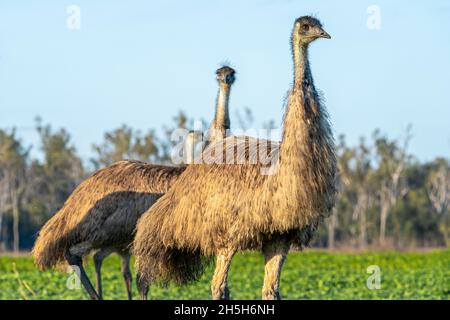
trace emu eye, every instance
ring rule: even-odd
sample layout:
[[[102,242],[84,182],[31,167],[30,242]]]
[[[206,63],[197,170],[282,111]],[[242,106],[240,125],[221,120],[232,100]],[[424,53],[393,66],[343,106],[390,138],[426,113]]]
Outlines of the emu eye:
[[[307,24],[303,24],[305,25],[302,25],[302,30],[304,31],[308,31],[310,28],[311,27]]]

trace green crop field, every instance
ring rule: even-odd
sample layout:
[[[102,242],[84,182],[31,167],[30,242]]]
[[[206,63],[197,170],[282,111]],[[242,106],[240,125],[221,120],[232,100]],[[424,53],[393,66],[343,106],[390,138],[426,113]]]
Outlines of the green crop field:
[[[450,299],[450,250],[437,250],[424,253],[399,253],[395,252],[379,253],[339,253],[317,252],[291,253],[288,257],[282,273],[281,291],[284,299]],[[87,299],[87,296],[82,289],[73,288],[73,274],[55,271],[40,272],[36,269],[30,257],[4,257],[0,258],[0,299]],[[263,260],[261,255],[256,253],[237,254],[231,267],[229,283],[232,299],[259,299],[263,277]],[[150,293],[151,299],[210,299],[209,282],[212,272],[212,265],[200,281],[184,287],[169,286],[165,288],[152,287]],[[111,256],[104,261],[104,299],[126,299],[125,288],[121,277],[118,258]],[[379,267],[381,279],[380,283],[381,289],[371,289],[367,288],[367,280],[371,275],[366,269],[373,265]],[[94,280],[93,263],[89,261],[87,269],[92,280]]]

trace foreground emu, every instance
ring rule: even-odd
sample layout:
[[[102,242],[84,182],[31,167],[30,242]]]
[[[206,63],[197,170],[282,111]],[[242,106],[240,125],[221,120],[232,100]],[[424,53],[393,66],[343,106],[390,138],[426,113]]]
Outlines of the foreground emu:
[[[122,259],[122,272],[126,285],[128,297],[131,300],[131,274],[129,266],[130,257],[129,248],[133,240],[137,220],[162,194],[166,192],[186,167],[173,167],[148,164],[137,161],[120,161],[91,175],[78,186],[66,201],[64,205],[43,227],[40,231],[32,252],[36,265],[42,269],[48,269],[67,262],[69,265],[78,267],[82,284],[92,299],[102,299],[101,270],[102,262],[105,257],[113,252],[118,252]],[[219,92],[216,105],[216,115],[210,129],[210,143],[224,137],[219,134],[229,129],[228,103],[231,87],[235,79],[235,72],[232,68],[225,66],[217,70],[216,76],[219,86]],[[83,267],[83,257],[95,250],[94,258],[97,280],[97,292],[93,287]],[[138,288],[141,298],[146,298],[148,288],[146,283],[138,281]],[[192,152],[192,147],[195,143],[196,134],[189,134],[186,143],[186,149]],[[187,163],[191,163],[193,158],[188,151]]]
[[[271,154],[277,156],[276,169],[272,175],[261,175],[262,164],[247,162],[243,164],[196,164],[188,167],[172,187],[139,221],[133,250],[136,257],[136,268],[146,282],[163,282],[172,281],[181,284],[198,278],[204,267],[205,257],[216,256],[216,266],[211,288],[213,299],[228,299],[227,276],[232,257],[237,250],[261,249],[265,258],[265,274],[262,295],[263,299],[279,299],[280,272],[286,256],[291,245],[303,246],[307,244],[319,221],[330,212],[335,200],[336,163],[334,142],[328,116],[315,88],[308,60],[308,45],[317,38],[330,38],[317,19],[306,16],[296,20],[292,33],[292,51],[294,63],[294,83],[287,97],[282,142],[271,150]],[[223,147],[233,151],[237,140],[263,143],[254,139],[229,137],[223,141],[210,145],[203,153],[208,154]],[[245,157],[249,161],[250,155],[247,149]]]

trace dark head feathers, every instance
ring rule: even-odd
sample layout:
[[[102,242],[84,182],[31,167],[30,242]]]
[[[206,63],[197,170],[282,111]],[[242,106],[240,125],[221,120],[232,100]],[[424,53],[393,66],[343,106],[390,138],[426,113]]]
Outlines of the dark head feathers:
[[[299,23],[302,24],[308,24],[312,26],[315,26],[322,27],[322,25],[320,21],[316,18],[312,16],[303,16],[296,19],[295,24]]]
[[[216,79],[220,82],[227,83],[225,84],[232,85],[235,80],[235,73],[236,73],[234,69],[230,67],[225,65],[218,69],[217,68],[216,75]]]
[[[232,75],[234,76],[236,72],[234,69],[226,65],[225,65],[220,68],[216,70],[216,75]]]

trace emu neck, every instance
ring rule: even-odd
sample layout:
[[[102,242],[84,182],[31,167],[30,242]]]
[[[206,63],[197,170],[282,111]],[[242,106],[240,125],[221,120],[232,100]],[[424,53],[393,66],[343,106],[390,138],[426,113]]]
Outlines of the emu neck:
[[[228,107],[229,103],[230,91],[231,87],[229,85],[221,83],[219,88],[219,92],[217,97],[216,110],[214,121],[211,125],[210,129],[214,130],[215,135],[216,134],[220,133],[222,138],[226,136],[226,131],[230,129],[229,109]]]
[[[281,166],[289,166],[289,164],[296,164],[296,166],[300,166],[301,159],[307,147],[308,140],[308,125],[306,121],[307,116],[305,107],[307,94],[307,89],[304,85],[304,80],[306,80],[310,74],[308,60],[307,47],[302,45],[298,45],[293,44],[294,76],[294,84],[288,96],[286,109],[284,118],[284,122],[282,142],[280,148],[280,162]],[[285,168],[291,170],[295,168]]]
[[[185,142],[185,164],[192,164],[194,163],[195,151],[195,144],[194,139],[190,136],[188,136]]]
[[[304,79],[308,78],[310,75],[309,69],[308,50],[308,44],[294,44],[299,41],[295,38],[293,41],[292,48],[294,64],[294,88],[302,89],[302,84]]]
[[[272,181],[274,182],[276,190],[272,199],[276,202],[278,220],[272,220],[283,224],[288,223],[289,227],[303,226],[311,222],[317,215],[329,211],[334,204],[336,161],[333,138],[331,128],[326,111],[321,105],[319,97],[314,87],[313,81],[307,58],[306,48],[300,46],[293,49],[293,55],[295,67],[295,74],[294,85],[288,95],[282,140],[279,151],[279,162],[278,170]],[[286,214],[287,211],[294,214]]]

